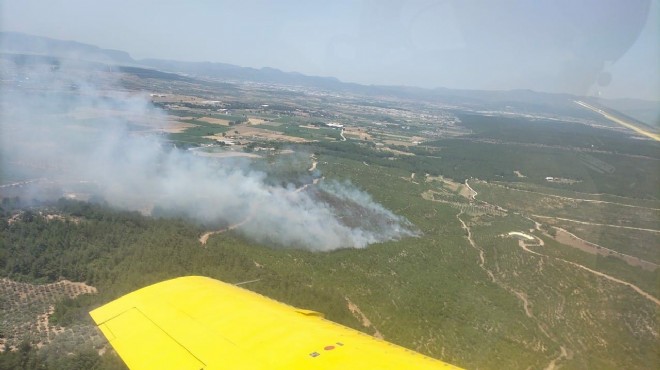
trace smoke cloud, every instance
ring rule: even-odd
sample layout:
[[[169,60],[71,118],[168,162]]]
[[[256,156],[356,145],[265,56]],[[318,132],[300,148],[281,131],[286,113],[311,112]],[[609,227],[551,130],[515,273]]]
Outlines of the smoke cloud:
[[[27,66],[3,59],[2,70],[5,81],[0,93],[0,134],[1,176],[3,182],[31,179],[33,183],[12,188],[28,199],[56,199],[67,193],[83,194],[104,199],[112,206],[123,209],[184,216],[210,227],[218,228],[239,225],[235,230],[256,242],[272,245],[323,250],[342,248],[362,248],[370,244],[417,235],[413,225],[373,201],[368,194],[347,183],[321,181],[302,190],[291,184],[272,185],[265,173],[255,169],[251,160],[206,158],[170,145],[161,130],[169,123],[166,113],[152,107],[147,96],[133,92],[121,91],[111,72],[79,66],[35,64]]]

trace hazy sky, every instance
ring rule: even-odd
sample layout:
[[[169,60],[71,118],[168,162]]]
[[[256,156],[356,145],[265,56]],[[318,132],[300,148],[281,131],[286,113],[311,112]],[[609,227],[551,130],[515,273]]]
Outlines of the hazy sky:
[[[124,50],[136,58],[157,58],[196,61],[216,61],[254,67],[268,66],[312,75],[333,76],[345,81],[373,84],[387,84],[474,89],[509,89],[518,88],[584,94],[600,92],[606,97],[631,97],[660,100],[660,0],[593,0],[483,1],[420,0],[312,1],[308,0],[244,1],[117,0],[109,1],[70,0],[1,0],[0,29],[89,43],[105,48]]]

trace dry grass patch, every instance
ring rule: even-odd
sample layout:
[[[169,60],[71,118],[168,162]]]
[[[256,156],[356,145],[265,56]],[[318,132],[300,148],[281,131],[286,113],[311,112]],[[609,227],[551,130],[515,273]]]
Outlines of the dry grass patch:
[[[266,122],[264,119],[253,117],[248,117],[248,124],[254,125],[258,125],[263,124]]]
[[[345,127],[344,130],[344,135],[347,137],[356,138],[354,139],[364,140],[366,137],[366,140],[373,140],[373,136],[369,133],[362,129],[355,127]]]
[[[247,126],[242,126],[236,128],[232,133],[237,135],[241,138],[252,139],[269,140],[289,142],[300,143],[310,142],[310,140],[298,137],[290,136],[283,134],[279,132],[259,128]],[[234,132],[238,132],[237,134]]]
[[[201,117],[203,118],[198,118],[198,120],[204,122],[208,123],[213,124],[224,126],[229,126],[229,120],[216,118],[208,117]]]

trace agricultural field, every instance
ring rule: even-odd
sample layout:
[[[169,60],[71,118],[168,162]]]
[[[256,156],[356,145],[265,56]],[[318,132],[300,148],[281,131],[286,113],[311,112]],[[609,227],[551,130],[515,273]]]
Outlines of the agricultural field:
[[[58,317],[53,318],[55,304],[67,299],[73,300],[82,294],[96,294],[96,289],[83,283],[76,283],[64,280],[54,283],[38,285],[18,282],[3,278],[0,283],[3,310],[0,319],[2,323],[2,350],[17,350],[24,332],[32,333],[36,335],[30,340],[35,341],[38,348],[47,345],[67,330],[71,335],[77,336],[80,342],[92,340],[97,345],[103,342],[96,331],[91,329],[88,325],[83,326],[77,325],[68,329],[57,325]],[[94,338],[85,337],[86,333]]]

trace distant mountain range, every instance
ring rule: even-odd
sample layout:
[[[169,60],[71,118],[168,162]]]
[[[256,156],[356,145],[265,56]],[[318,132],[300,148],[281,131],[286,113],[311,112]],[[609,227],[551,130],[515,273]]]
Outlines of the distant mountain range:
[[[114,50],[104,49],[91,45],[73,41],[66,41],[14,32],[0,32],[0,51],[5,53],[28,54],[46,55],[55,57],[71,59],[83,59],[88,61],[92,61],[113,64],[136,64],[137,62],[126,52]]]
[[[573,112],[572,101],[579,97],[568,94],[545,93],[526,90],[493,91],[477,90],[465,90],[441,88],[429,89],[414,87],[365,85],[343,82],[333,77],[309,76],[294,72],[287,72],[267,67],[259,69],[215,62],[190,62],[154,59],[135,60],[127,52],[100,48],[96,46],[73,41],[67,41],[13,32],[0,32],[0,52],[4,54],[15,54],[24,58],[28,55],[35,55],[120,66],[122,70],[140,75],[140,68],[154,69],[161,72],[169,72],[177,74],[177,79],[205,77],[232,82],[251,82],[303,86],[333,91],[369,95],[388,96],[407,99],[428,100],[453,105],[480,107],[482,109],[501,109],[510,108],[519,110],[555,113],[566,113],[567,109]],[[646,124],[660,128],[660,103],[656,102],[632,99],[621,99],[617,100],[597,99],[600,104],[619,111]]]

